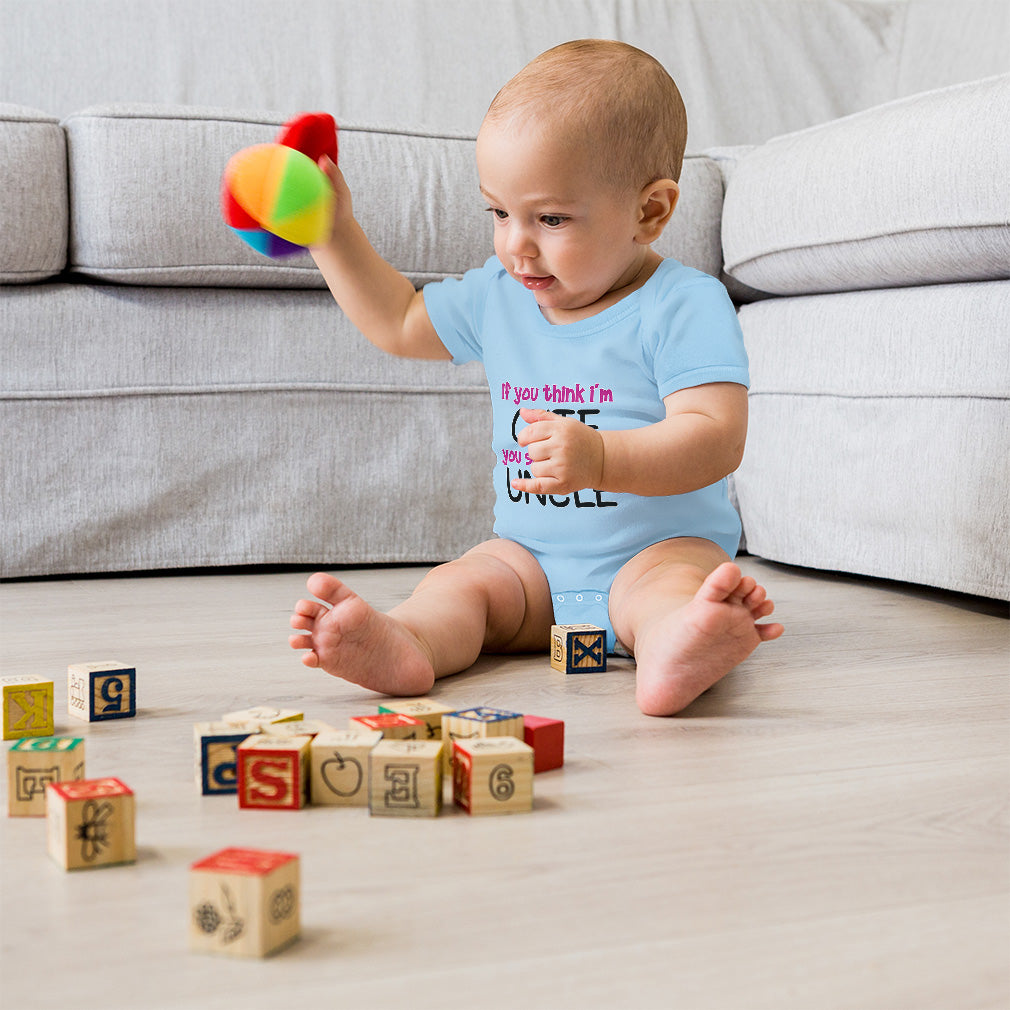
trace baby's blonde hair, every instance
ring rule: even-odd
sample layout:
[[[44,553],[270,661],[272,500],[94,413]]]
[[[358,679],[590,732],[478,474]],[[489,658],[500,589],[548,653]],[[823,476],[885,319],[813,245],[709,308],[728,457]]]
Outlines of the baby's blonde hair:
[[[568,42],[539,55],[504,86],[492,102],[484,122],[507,123],[520,129],[535,120],[563,140],[593,143],[602,181],[622,188],[639,188],[665,177],[679,182],[687,134],[686,112],[678,87],[662,65],[653,56],[625,43],[595,39]]]

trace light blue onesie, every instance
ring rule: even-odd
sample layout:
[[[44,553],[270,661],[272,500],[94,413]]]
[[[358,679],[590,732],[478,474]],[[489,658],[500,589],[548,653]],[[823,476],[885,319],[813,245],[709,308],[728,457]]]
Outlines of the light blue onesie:
[[[518,415],[520,407],[550,409],[602,430],[623,430],[647,425],[665,418],[664,397],[683,388],[714,382],[749,384],[747,359],[735,311],[724,287],[712,277],[667,258],[644,286],[596,316],[571,324],[553,325],[544,318],[532,294],[508,275],[495,256],[482,267],[423,288],[426,307],[437,334],[457,364],[478,359],[485,368],[492,398],[496,534],[525,546],[539,561],[548,579],[558,624],[591,623],[607,629],[609,651],[616,646],[609,614],[609,591],[619,569],[638,552],[669,537],[690,536],[710,539],[734,557],[742,528],[729,500],[725,480],[687,494],[651,497],[586,490],[562,496],[541,496],[515,492],[510,481],[529,476],[529,462],[515,437],[526,425]]]

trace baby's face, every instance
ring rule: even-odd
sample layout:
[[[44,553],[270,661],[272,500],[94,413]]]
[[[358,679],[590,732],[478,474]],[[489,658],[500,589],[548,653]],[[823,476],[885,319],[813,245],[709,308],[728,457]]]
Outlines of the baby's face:
[[[494,219],[494,250],[509,274],[532,292],[549,321],[559,323],[589,316],[611,304],[622,289],[635,282],[649,252],[648,246],[638,243],[639,193],[618,191],[600,181],[593,150],[565,144],[533,128],[513,131],[503,124],[484,123],[477,140],[477,162],[482,191]]]

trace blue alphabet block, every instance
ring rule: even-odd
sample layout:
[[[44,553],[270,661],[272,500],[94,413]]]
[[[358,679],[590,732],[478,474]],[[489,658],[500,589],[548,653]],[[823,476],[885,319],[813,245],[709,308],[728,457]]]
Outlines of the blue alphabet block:
[[[70,716],[89,722],[133,717],[136,713],[136,669],[116,661],[102,661],[98,662],[73,664],[68,667],[68,711]]]
[[[202,795],[237,794],[237,747],[250,736],[260,732],[260,724],[252,722],[237,725],[219,721],[194,723],[194,737],[196,749],[196,779]]]

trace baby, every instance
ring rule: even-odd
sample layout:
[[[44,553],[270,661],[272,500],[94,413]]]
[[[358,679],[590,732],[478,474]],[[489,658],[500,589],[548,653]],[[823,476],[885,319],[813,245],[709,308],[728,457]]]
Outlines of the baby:
[[[481,189],[493,222],[495,258],[460,279],[429,284],[420,292],[375,252],[353,216],[351,194],[335,164],[322,162],[338,196],[332,239],[312,253],[339,306],[374,345],[396,356],[483,362],[492,394],[496,485],[495,538],[430,571],[408,599],[385,614],[375,610],[338,580],[317,572],[306,583],[315,600],[300,600],[291,619],[291,647],[305,651],[302,662],[384,694],[422,695],[442,676],[468,669],[481,654],[546,650],[552,624],[592,623],[607,629],[608,649],[635,657],[637,704],[646,715],[676,714],[784,627],[757,622],[775,609],[764,589],[732,563],[741,529],[724,481],[742,460],[747,424],[747,360],[733,306],[719,281],[657,254],[652,248],[675,211],[687,122],[678,88],[659,62],[622,43],[590,40],[564,44],[539,56],[498,92],[481,126],[475,149]]]

